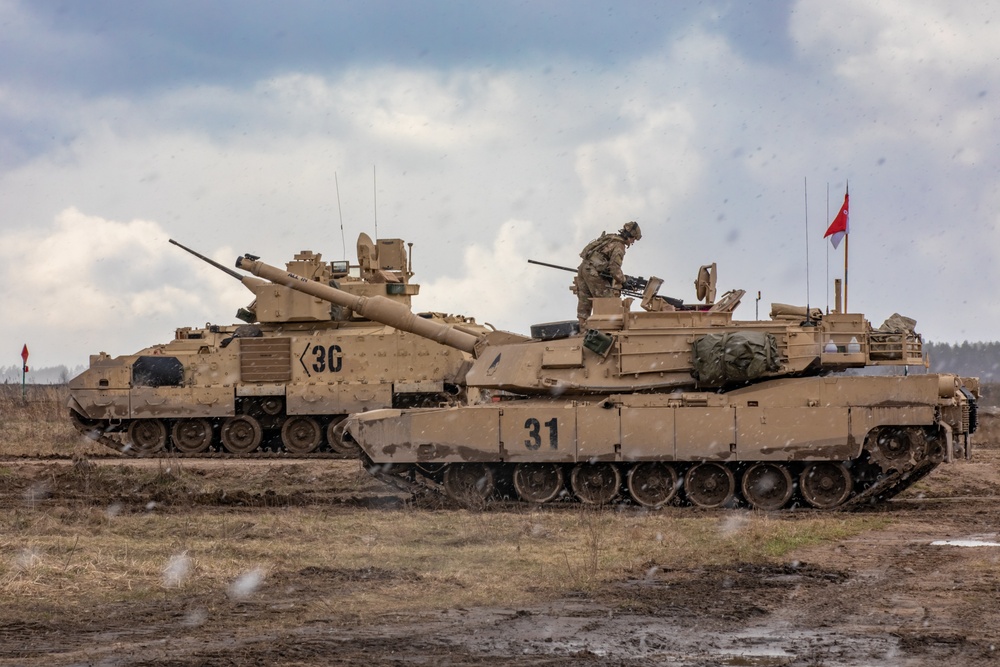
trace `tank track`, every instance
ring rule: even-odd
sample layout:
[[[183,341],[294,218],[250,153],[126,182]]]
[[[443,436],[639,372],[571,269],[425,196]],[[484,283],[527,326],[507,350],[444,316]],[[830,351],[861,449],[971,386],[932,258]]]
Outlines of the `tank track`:
[[[334,460],[349,460],[353,458],[334,452],[314,452],[306,454],[299,454],[283,451],[275,451],[263,449],[244,454],[236,454],[226,451],[207,451],[199,453],[187,453],[176,450],[162,450],[152,453],[145,453],[136,450],[129,445],[121,443],[106,435],[104,435],[92,440],[108,447],[120,456],[131,458],[172,458],[195,459],[260,459],[279,460],[283,459],[292,460],[321,459]]]
[[[297,453],[281,449],[272,449],[274,440],[262,442],[255,450],[245,453],[235,453],[227,450],[217,435],[206,450],[199,452],[186,452],[171,446],[169,431],[166,444],[157,450],[144,451],[129,444],[125,438],[119,440],[106,432],[107,423],[96,420],[89,420],[70,408],[69,415],[72,426],[85,437],[106,446],[120,456],[138,458],[232,459],[316,459],[349,460],[357,459],[360,452],[339,451],[326,441],[315,451],[307,453]],[[394,400],[393,407],[402,408],[431,407],[444,407],[453,405],[462,398],[457,394],[446,393],[441,395],[427,396],[405,400]],[[285,419],[288,415],[264,414],[257,412],[255,416]],[[121,426],[116,426],[115,433],[124,435],[125,431]],[[341,420],[347,415],[333,415],[335,420]],[[276,430],[272,424],[269,428]]]
[[[781,510],[798,509],[812,509],[816,511],[861,511],[876,507],[894,497],[922,479],[940,465],[940,461],[927,461],[907,471],[896,471],[886,474],[880,474],[876,480],[861,490],[853,492],[843,503],[828,509],[811,508],[803,502],[790,502]],[[362,462],[366,470],[381,481],[411,495],[413,501],[430,496],[436,496],[442,499],[446,498],[468,509],[484,509],[486,502],[470,502],[450,497],[445,486],[433,478],[441,475],[446,466],[433,476],[429,476],[412,465],[404,465],[394,469],[390,466],[373,463],[364,455]],[[503,502],[525,505],[535,504],[513,497],[505,497]],[[562,494],[559,504],[566,500],[581,502],[570,493]],[[633,502],[625,492],[616,498],[615,503],[619,503],[623,500]],[[737,503],[725,507],[747,507],[747,501],[740,499]],[[667,505],[691,504],[675,500]],[[855,487],[862,483],[855,481]]]
[[[99,429],[88,427],[77,420],[73,420],[74,425],[84,437],[107,447],[120,456],[132,458],[230,459],[294,460],[311,459],[349,460],[355,458],[332,451],[324,451],[305,454],[297,454],[289,452],[260,449],[244,454],[236,454],[223,450],[209,450],[198,453],[188,453],[173,449],[164,449],[154,452],[143,452],[132,447],[129,443],[118,440]]]
[[[444,495],[444,490],[440,485],[421,475],[410,475],[388,472],[385,466],[374,464],[368,458],[364,456],[363,463],[368,473],[377,479],[406,493],[410,493],[413,499],[424,496],[430,493]]]
[[[936,462],[927,462],[909,471],[903,472],[897,471],[883,477],[861,492],[851,497],[835,509],[842,510],[860,509],[866,505],[875,505],[889,500],[922,479],[940,464]]]
[[[264,449],[244,454],[215,450],[193,453],[164,449],[150,453],[133,448],[125,438],[119,439],[75,418],[73,424],[82,435],[109,448],[121,457],[136,458],[221,459],[260,460],[298,460],[321,459],[346,460],[353,458],[333,451],[302,454]],[[865,483],[854,477],[854,489],[844,502],[829,509],[839,511],[862,510],[881,504],[902,492],[925,477],[942,462],[936,458],[926,457],[904,470],[893,470],[883,473],[869,461],[864,462],[870,472],[874,472],[874,479],[860,490],[856,490]],[[448,498],[472,509],[483,509],[486,499],[475,499],[475,503],[451,497],[441,480],[449,465],[443,465],[431,471],[421,469],[416,465],[408,464],[396,467],[374,463],[362,453],[362,464],[370,474],[385,483],[411,495],[412,502],[429,497]],[[747,505],[746,501],[741,499],[724,506]],[[572,492],[560,494],[562,499],[571,499],[575,496]],[[530,503],[516,498],[516,493],[510,493],[513,502]],[[615,502],[620,502],[622,495],[628,499],[628,492],[616,495]],[[784,508],[790,508],[795,503],[786,503]],[[676,498],[668,504],[678,504]],[[620,472],[625,466],[618,465]]]

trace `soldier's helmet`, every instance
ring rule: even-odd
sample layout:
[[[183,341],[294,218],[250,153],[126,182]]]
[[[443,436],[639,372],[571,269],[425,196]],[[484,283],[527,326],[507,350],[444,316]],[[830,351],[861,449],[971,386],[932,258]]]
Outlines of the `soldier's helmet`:
[[[637,222],[633,221],[626,222],[620,232],[624,238],[631,238],[637,241],[642,238],[641,230]]]

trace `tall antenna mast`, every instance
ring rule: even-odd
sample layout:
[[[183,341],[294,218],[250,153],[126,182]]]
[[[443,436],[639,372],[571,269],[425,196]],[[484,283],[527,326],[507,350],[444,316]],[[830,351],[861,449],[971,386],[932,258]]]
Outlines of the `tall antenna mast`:
[[[340,221],[340,227],[342,238],[343,258],[347,260],[346,245],[344,230],[343,220],[339,190],[339,182],[335,171],[335,181],[337,198],[338,210]]]
[[[826,266],[825,287],[824,291],[826,296],[826,312],[828,315],[830,311],[829,302],[830,287],[829,272],[829,244],[825,244],[826,248]],[[829,219],[829,182],[826,183],[826,219]]]
[[[804,194],[805,216],[805,231],[806,253],[806,276],[807,292],[806,321],[807,325],[811,325],[810,283],[809,272],[809,264],[808,221],[808,205],[807,178],[804,176]]]
[[[373,164],[373,196],[374,216],[374,220],[375,234],[376,240],[378,239],[377,224],[377,189],[376,168]]]
[[[849,210],[848,213],[848,222],[846,226],[844,238],[845,245],[844,266],[844,313],[848,312],[848,267],[849,245]],[[849,185],[849,181],[845,181],[845,202],[844,206],[848,208]]]

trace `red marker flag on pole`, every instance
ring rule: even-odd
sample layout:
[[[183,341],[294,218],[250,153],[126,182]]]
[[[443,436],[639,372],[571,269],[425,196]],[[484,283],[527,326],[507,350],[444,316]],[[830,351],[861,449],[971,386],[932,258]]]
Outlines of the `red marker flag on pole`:
[[[27,361],[28,357],[28,349],[26,344],[24,344],[22,349],[21,356],[23,361],[22,370],[22,401],[24,401],[26,396],[26,374],[28,371]]]
[[[825,233],[824,238],[830,237],[834,248],[838,248],[841,241],[849,232],[849,192],[845,191],[845,196],[843,204],[839,212]]]

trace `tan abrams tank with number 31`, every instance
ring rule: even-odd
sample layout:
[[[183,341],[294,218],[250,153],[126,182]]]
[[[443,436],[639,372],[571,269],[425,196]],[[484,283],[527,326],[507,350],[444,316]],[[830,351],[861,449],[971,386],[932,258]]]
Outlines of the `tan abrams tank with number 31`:
[[[707,508],[743,505],[771,511],[803,503],[823,510],[889,499],[944,462],[970,456],[970,435],[976,428],[977,379],[944,374],[851,375],[844,371],[872,366],[925,366],[921,339],[908,319],[896,315],[875,331],[862,314],[806,312],[805,308],[774,307],[769,321],[735,321],[732,314],[744,291],[730,291],[715,302],[715,266],[702,267],[696,285],[701,303],[690,305],[657,295],[660,279],[646,283],[640,311],[631,311],[632,299],[598,299],[585,336],[575,335],[576,323],[533,326],[534,340],[495,330],[478,334],[419,319],[400,304],[352,295],[242,256],[236,265],[274,283],[285,285],[472,354],[476,358],[465,377],[468,388],[480,390],[479,402],[435,409],[385,409],[350,416],[345,432],[359,444],[372,473],[407,489],[435,488],[473,507],[503,494],[536,504],[571,497],[589,504],[606,504],[625,496],[648,508],[680,501]]]
[[[123,453],[144,455],[217,456],[357,456],[356,445],[342,440],[341,423],[348,414],[378,408],[444,405],[464,400],[463,381],[472,355],[361,317],[350,310],[222,266],[190,250],[194,254],[243,282],[256,298],[236,315],[246,324],[179,328],[170,342],[115,358],[103,353],[91,357],[89,369],[70,381],[70,415],[79,430]],[[289,270],[357,296],[376,296],[407,308],[420,286],[411,283],[410,259],[401,239],[379,239],[376,243],[363,233],[358,240],[358,266],[345,261],[323,262],[319,254],[303,250],[287,265]],[[461,326],[480,335],[486,330],[467,318],[428,313],[419,316],[444,327]]]

